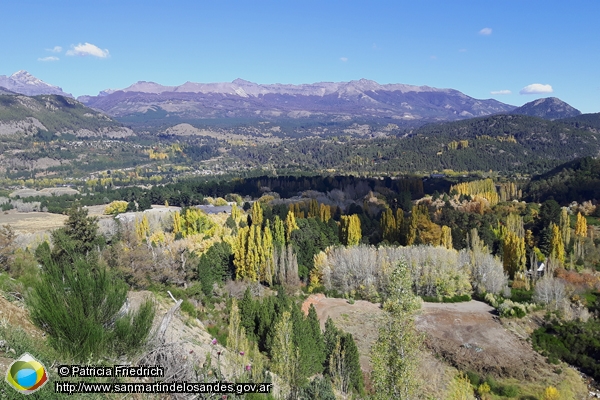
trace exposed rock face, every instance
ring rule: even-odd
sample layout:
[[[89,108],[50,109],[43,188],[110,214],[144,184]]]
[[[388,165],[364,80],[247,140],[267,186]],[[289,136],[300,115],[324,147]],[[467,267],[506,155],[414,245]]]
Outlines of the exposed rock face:
[[[89,106],[106,112],[110,115],[118,117],[132,115],[164,113],[169,115],[192,119],[215,118],[238,118],[263,119],[286,118],[323,118],[333,120],[363,118],[391,119],[399,123],[419,121],[423,122],[461,119],[511,111],[515,107],[493,100],[478,100],[452,89],[442,89],[401,84],[382,84],[364,79],[348,82],[323,82],[303,85],[273,84],[263,85],[237,79],[229,83],[199,83],[187,82],[179,86],[165,86],[151,82],[138,82],[125,89],[117,91],[107,90],[96,96],[83,96],[78,99]]]
[[[69,97],[73,97],[72,95],[64,92],[60,87],[49,84],[35,77],[24,70],[21,70],[9,76],[0,75],[0,87],[3,87],[13,92],[29,96],[33,96],[43,94],[54,94]]]
[[[525,104],[511,111],[511,114],[515,114],[533,116],[551,120],[572,117],[581,115],[580,111],[574,108],[565,102],[555,97],[549,97],[536,100]]]

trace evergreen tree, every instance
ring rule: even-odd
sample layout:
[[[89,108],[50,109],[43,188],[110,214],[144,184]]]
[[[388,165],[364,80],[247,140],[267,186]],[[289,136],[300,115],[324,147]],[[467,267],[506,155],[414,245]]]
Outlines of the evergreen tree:
[[[239,304],[240,316],[240,321],[241,325],[245,330],[246,334],[249,335],[254,336],[255,330],[255,318],[257,311],[257,305],[253,298],[249,287],[247,287],[241,300]]]
[[[320,324],[315,307],[311,303],[306,321],[306,335],[309,339],[310,346],[311,348],[309,364],[311,373],[323,373],[323,364],[325,360],[325,346],[322,332],[321,331]]]
[[[146,302],[137,312],[118,317],[119,311],[125,302],[127,294],[127,285],[99,263],[99,256],[92,257],[77,253],[70,253],[70,260],[56,260],[47,252],[42,252],[40,279],[36,281],[27,302],[32,320],[48,334],[50,343],[56,350],[68,354],[78,361],[88,360],[92,356],[97,358],[112,352],[129,353],[144,343],[149,333],[154,315],[154,308],[151,302]]]
[[[208,296],[212,296],[213,287],[214,283],[224,282],[231,273],[231,246],[225,242],[217,242],[208,249],[205,253],[201,255],[198,261],[198,279],[201,283],[201,287],[204,294]]]

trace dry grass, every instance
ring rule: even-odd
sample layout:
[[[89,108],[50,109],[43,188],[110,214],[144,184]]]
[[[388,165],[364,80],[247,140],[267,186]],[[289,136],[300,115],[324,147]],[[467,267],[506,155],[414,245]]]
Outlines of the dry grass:
[[[21,213],[14,210],[4,212],[0,213],[0,225],[10,225],[17,234],[29,234],[52,230],[61,227],[67,219],[67,216],[63,215],[44,212],[39,212]]]

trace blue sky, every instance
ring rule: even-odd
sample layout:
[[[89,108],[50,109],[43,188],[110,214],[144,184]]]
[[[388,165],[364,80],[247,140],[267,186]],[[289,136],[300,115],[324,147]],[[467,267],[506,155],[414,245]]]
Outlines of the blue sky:
[[[224,82],[240,78],[259,83],[311,83],[323,81],[346,81],[365,78],[382,83],[402,83],[456,89],[475,98],[494,98],[505,103],[520,105],[540,97],[556,96],[584,112],[600,112],[600,2],[596,0],[571,2],[549,0],[453,1],[332,1],[192,0],[148,1],[108,0],[52,1],[6,0],[2,6],[2,41],[0,45],[0,75],[8,75],[22,69],[75,95],[94,94],[108,88],[124,88],[139,80],[152,81],[167,85],[177,85],[187,82]],[[533,94],[519,94],[525,89]]]

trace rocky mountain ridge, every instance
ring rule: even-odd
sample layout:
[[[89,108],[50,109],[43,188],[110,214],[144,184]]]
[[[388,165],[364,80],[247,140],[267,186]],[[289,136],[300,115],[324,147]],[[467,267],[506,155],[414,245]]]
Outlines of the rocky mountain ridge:
[[[83,96],[78,99],[85,104],[115,117],[138,116],[143,120],[144,114],[160,112],[165,116],[191,120],[196,119],[243,118],[250,119],[313,118],[336,122],[363,119],[387,120],[402,125],[419,125],[429,122],[454,120],[507,112],[516,108],[492,99],[478,100],[453,89],[443,89],[401,84],[382,84],[364,79],[347,82],[322,82],[302,85],[276,84],[263,85],[237,79],[229,83],[201,83],[187,82],[178,86],[165,86],[152,82],[140,81],[122,90],[106,90],[95,96]]]
[[[533,116],[551,120],[580,116],[582,113],[565,102],[555,97],[550,97],[548,98],[543,98],[535,100],[515,109],[510,112],[512,114]]]
[[[23,94],[29,96],[33,96],[45,94],[53,94],[68,97],[73,97],[72,95],[63,91],[61,87],[49,84],[37,78],[26,71],[20,70],[9,76],[0,75],[0,87],[16,93]]]

